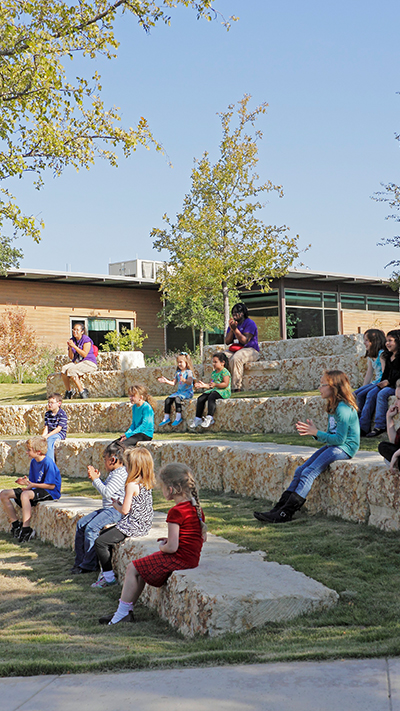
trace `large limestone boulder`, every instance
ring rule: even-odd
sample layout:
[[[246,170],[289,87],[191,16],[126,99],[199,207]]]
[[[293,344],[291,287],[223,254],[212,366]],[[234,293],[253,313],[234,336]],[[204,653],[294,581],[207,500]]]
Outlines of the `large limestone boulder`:
[[[125,351],[117,352],[113,351],[107,352],[99,351],[97,358],[98,369],[108,371],[112,370],[119,371],[124,371],[131,368],[140,368],[145,367],[144,354],[140,351]],[[55,372],[61,371],[63,365],[66,365],[70,360],[67,355],[60,355],[55,358],[54,363],[54,368]]]
[[[114,397],[123,397],[125,394],[125,374],[121,371],[112,370],[110,371],[99,370],[91,374],[82,376],[82,383],[89,391],[91,398]],[[49,395],[53,392],[58,392],[63,394],[65,390],[62,379],[61,373],[55,373],[47,376],[47,394]],[[76,393],[75,397],[78,397]]]

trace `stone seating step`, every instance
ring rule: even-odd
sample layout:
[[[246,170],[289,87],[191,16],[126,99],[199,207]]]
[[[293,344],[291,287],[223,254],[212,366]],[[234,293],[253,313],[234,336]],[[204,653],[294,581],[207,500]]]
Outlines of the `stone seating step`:
[[[276,501],[292,479],[296,467],[304,462],[315,450],[308,447],[281,445],[270,443],[233,442],[225,440],[192,441],[182,440],[154,440],[146,444],[152,454],[157,469],[172,461],[183,461],[190,467],[200,488],[236,493],[240,495]],[[317,478],[307,499],[306,509],[311,515],[319,512],[352,521],[375,526],[384,530],[400,530],[400,481],[398,475],[391,474],[378,453],[360,452],[353,459],[336,462]],[[62,474],[72,477],[86,478],[89,463],[103,471],[102,453],[109,439],[68,439],[56,448],[56,460]],[[0,442],[0,468],[4,474],[27,474],[30,468],[24,441],[9,441]]]
[[[140,600],[155,611],[185,636],[203,635],[207,634],[212,637],[226,633],[238,633],[273,622],[284,620],[332,607],[338,600],[339,594],[287,565],[266,561],[262,552],[249,552],[221,537],[210,535],[203,549],[200,566],[195,569],[174,572],[162,588],[146,587]],[[73,548],[76,524],[82,516],[99,507],[100,501],[83,497],[63,497],[58,502],[43,502],[34,510],[32,524],[39,538],[62,548]],[[149,534],[142,538],[128,538],[115,549],[113,565],[121,585],[124,578],[126,567],[131,560],[151,553],[158,549],[157,539],[166,535],[165,514],[155,513],[154,525]],[[4,514],[0,511],[0,528],[7,531],[9,526]],[[99,600],[93,615],[102,613]]]

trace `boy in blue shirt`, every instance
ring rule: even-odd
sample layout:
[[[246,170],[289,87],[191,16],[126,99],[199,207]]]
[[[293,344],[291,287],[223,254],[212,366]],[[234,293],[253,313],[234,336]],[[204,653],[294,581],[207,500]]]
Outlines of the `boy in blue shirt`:
[[[45,500],[59,499],[61,494],[61,477],[60,472],[54,461],[47,456],[47,440],[43,437],[38,436],[27,439],[27,452],[31,460],[29,477],[19,477],[16,481],[20,488],[0,491],[0,500],[11,524],[11,534],[21,542],[28,541],[35,537],[35,532],[30,526],[32,507]],[[15,503],[22,508],[22,524],[17,518],[11,499],[14,499]]]

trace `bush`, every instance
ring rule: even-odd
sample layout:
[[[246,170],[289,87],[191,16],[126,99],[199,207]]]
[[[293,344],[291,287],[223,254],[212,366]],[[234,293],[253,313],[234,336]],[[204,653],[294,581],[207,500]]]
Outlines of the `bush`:
[[[47,376],[54,372],[54,361],[56,357],[62,355],[62,352],[58,349],[54,349],[50,347],[44,347],[37,358],[36,363],[28,367],[23,379],[25,383],[45,383],[47,379]]]
[[[125,351],[140,350],[143,344],[144,340],[148,338],[147,334],[144,334],[143,330],[138,327],[136,327],[130,330],[126,328],[122,328],[122,332],[120,334],[117,330],[108,332],[105,336],[105,343],[100,346],[100,350],[108,352],[111,351]]]

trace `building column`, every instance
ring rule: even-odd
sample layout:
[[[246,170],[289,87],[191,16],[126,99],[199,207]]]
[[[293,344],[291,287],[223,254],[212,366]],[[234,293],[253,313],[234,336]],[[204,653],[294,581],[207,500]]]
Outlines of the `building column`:
[[[283,341],[287,339],[286,318],[286,305],[284,284],[284,280],[282,277],[279,281],[278,294],[278,307],[279,319],[280,337]]]

